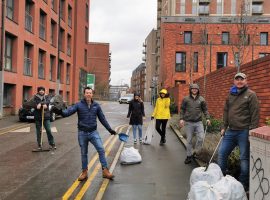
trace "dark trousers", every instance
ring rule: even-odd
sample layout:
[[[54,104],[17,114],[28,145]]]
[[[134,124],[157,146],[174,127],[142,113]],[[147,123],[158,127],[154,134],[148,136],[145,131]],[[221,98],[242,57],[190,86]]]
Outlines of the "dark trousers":
[[[165,139],[166,131],[166,125],[168,121],[168,119],[156,119],[156,127],[155,127],[157,131],[160,135],[161,136],[161,140],[164,140]]]

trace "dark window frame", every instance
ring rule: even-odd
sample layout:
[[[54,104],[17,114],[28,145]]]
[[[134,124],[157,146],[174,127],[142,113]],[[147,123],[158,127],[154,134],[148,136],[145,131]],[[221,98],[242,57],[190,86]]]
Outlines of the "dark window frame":
[[[186,72],[186,52],[176,52],[175,57],[175,72]],[[178,54],[181,57],[179,58],[178,59]]]

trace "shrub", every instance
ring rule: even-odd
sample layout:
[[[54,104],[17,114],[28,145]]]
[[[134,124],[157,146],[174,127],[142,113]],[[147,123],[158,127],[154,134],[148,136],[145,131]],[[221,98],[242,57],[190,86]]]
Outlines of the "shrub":
[[[170,113],[173,114],[177,114],[178,112],[178,108],[176,104],[175,103],[171,103],[170,106]]]
[[[207,132],[213,133],[211,132],[216,132],[220,131],[222,123],[222,120],[221,119],[217,119],[212,116],[210,116],[211,125],[209,127],[208,125]],[[203,118],[203,123],[205,127],[206,124],[206,120],[207,119]]]
[[[268,117],[266,117],[266,125],[269,126],[270,126],[270,118]]]

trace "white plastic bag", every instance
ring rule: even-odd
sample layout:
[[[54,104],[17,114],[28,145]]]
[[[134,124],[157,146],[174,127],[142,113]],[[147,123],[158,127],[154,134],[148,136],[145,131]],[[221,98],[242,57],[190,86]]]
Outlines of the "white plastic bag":
[[[143,143],[146,144],[151,144],[151,139],[152,141],[153,134],[155,131],[155,121],[153,120],[152,119],[148,126],[145,134]]]
[[[136,149],[133,147],[124,147],[123,151],[121,152],[120,159],[120,163],[123,164],[136,164],[141,162],[142,160],[142,158],[140,154],[137,149]]]
[[[193,170],[190,177],[190,185],[192,188],[192,185],[199,181],[205,181],[209,184],[211,185],[214,184],[220,180],[223,176],[223,174],[220,168],[217,164],[213,163],[211,163],[208,167],[207,171],[205,171],[205,167],[198,167],[194,169]]]
[[[223,200],[222,197],[218,191],[213,187],[205,181],[199,181],[195,183],[192,186],[188,195],[188,200]]]

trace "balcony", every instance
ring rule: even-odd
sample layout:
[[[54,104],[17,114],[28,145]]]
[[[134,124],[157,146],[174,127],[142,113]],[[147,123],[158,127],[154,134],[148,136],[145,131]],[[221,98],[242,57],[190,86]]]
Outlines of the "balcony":
[[[146,61],[146,57],[144,57],[146,56],[142,57],[142,61],[146,62],[144,61]]]
[[[26,13],[25,16],[25,29],[31,32],[32,32],[32,28],[33,20],[32,16],[28,13]]]
[[[141,53],[146,54],[146,51],[144,50],[141,51],[143,52]]]
[[[32,69],[31,71],[32,65],[32,60],[29,58],[25,57],[24,60],[24,75],[28,76],[32,76]]]

